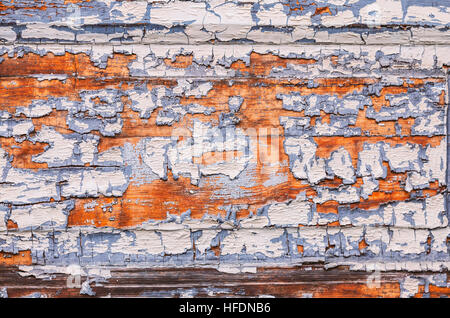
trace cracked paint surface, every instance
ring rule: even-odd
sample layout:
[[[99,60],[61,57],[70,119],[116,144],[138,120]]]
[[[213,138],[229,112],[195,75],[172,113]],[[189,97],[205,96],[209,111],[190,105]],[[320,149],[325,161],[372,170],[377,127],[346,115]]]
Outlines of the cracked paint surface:
[[[375,297],[449,296],[448,276],[450,239],[447,198],[448,168],[447,133],[450,2],[441,1],[351,0],[315,1],[47,1],[0,1],[0,265],[39,280],[66,275],[84,276],[77,293],[95,296],[97,283],[107,282],[124,268],[216,269],[225,275],[262,275],[267,267],[323,266],[322,271],[383,272],[382,288],[372,289],[363,282],[338,284],[334,293],[312,283],[310,290],[287,290],[288,296],[345,296],[346,289],[353,289],[351,295]],[[139,291],[140,296],[219,295],[250,292],[217,286],[209,289]],[[0,280],[0,296],[41,296],[41,290],[25,295]],[[262,287],[257,293],[279,295]]]

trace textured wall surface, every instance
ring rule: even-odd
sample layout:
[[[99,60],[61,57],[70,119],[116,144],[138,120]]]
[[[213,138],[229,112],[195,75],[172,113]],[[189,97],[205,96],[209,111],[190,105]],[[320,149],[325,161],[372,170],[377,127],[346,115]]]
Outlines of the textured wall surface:
[[[447,198],[448,167],[447,118],[450,57],[450,1],[380,0],[147,1],[143,0],[0,0],[0,297],[81,296],[233,296],[360,297],[449,297],[450,234]]]

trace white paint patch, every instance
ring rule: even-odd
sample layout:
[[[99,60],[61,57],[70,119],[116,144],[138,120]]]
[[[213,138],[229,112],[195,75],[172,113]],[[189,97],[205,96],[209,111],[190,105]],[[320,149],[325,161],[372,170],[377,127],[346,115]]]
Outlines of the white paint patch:
[[[19,231],[34,230],[60,230],[66,227],[68,215],[68,206],[72,203],[68,202],[63,202],[61,203],[35,204],[37,205],[13,207],[9,219],[10,220],[17,224]]]
[[[274,204],[269,207],[267,216],[271,225],[285,227],[294,227],[300,225],[313,225],[317,224],[317,216],[312,210],[311,203],[307,201],[306,196],[299,194],[296,199],[291,201],[287,203],[282,203]]]
[[[327,163],[330,170],[338,177],[343,179],[344,184],[351,184],[356,181],[355,174],[350,155],[346,149],[342,147],[333,152],[330,159]]]
[[[283,234],[283,230],[279,229],[242,229],[242,230],[230,232],[223,240],[221,246],[221,251],[222,255],[241,254],[245,249],[245,254],[253,255],[257,253],[260,253],[269,257],[281,257],[284,253],[284,249],[282,243],[281,237]]]

